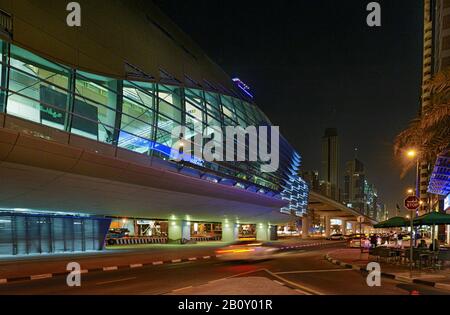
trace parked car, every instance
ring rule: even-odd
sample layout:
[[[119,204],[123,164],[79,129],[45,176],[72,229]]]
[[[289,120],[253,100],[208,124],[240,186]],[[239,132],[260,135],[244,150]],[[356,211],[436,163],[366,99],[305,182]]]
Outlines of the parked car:
[[[328,239],[327,237],[327,240],[344,240],[344,235],[342,234],[335,234],[331,235]]]
[[[238,241],[226,247],[220,249],[216,251],[219,260],[230,261],[255,260],[269,259],[273,257],[280,249],[272,245],[265,243],[254,241]]]
[[[350,239],[349,243],[349,247],[354,248],[367,247],[367,244],[370,243],[369,238],[368,240],[365,236],[363,237],[354,237]],[[361,243],[362,241],[362,245],[361,247]]]

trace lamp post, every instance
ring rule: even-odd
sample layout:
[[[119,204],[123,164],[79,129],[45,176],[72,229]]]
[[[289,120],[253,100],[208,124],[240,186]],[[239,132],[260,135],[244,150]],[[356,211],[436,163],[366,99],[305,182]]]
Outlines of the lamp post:
[[[416,149],[411,149],[406,152],[406,154],[407,158],[415,161],[416,166],[415,183],[415,189],[409,189],[408,191],[408,195],[414,195],[418,198],[420,198],[420,177],[419,179],[420,173],[419,157],[419,153]],[[413,220],[418,214],[419,209],[422,204],[421,202],[419,206],[415,211],[415,215],[412,211],[411,220]],[[411,226],[411,239],[412,241],[413,230],[413,226]],[[415,245],[416,238],[415,236],[414,239],[414,243]],[[418,233],[414,233],[414,237],[416,234]]]

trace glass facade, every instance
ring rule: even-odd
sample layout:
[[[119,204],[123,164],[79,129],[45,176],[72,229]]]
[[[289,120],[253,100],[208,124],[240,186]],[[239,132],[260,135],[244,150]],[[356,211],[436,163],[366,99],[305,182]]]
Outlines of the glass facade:
[[[149,156],[161,158],[172,163],[174,141],[182,139],[190,144],[197,135],[211,135],[213,128],[219,128],[223,130],[225,126],[271,126],[270,121],[255,105],[240,97],[222,94],[215,91],[160,83],[120,80],[78,70],[50,61],[17,46],[0,40],[1,53],[0,74],[1,93],[0,98],[0,111],[37,123]],[[276,172],[264,173],[260,171],[262,161],[226,162],[216,162],[212,163],[202,160],[202,156],[195,156],[188,160],[183,161],[183,166],[195,169],[201,167],[204,178],[270,196],[280,198],[292,178],[292,172],[297,172],[299,165],[296,161],[298,155],[287,141],[280,141],[280,166]],[[186,127],[179,139],[173,139],[172,134],[173,127],[180,125]],[[246,143],[245,152],[249,155],[250,146]],[[222,143],[217,143],[221,148],[226,146]],[[201,148],[197,148],[197,152],[201,152]]]
[[[0,255],[15,255],[87,251],[102,250],[104,246],[105,237],[112,219],[88,217],[67,216],[48,214],[43,214],[20,212],[12,212],[0,211]]]

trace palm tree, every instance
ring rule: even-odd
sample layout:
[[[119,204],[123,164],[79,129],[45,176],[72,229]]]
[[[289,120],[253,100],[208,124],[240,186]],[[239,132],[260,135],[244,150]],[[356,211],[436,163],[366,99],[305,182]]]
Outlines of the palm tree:
[[[430,88],[431,100],[430,105],[422,109],[419,117],[411,121],[408,127],[397,136],[394,143],[394,153],[397,157],[402,156],[405,151],[414,148],[420,152],[420,158],[422,161],[433,162],[439,154],[443,153],[449,150],[450,144],[450,67],[434,75],[430,83]],[[415,164],[410,162],[405,165],[405,170]]]

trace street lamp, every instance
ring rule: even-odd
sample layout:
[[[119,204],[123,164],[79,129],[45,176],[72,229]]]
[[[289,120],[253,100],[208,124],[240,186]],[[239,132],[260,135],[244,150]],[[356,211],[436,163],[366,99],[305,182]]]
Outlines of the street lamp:
[[[407,152],[407,157],[410,158],[415,158],[417,155],[417,151],[413,149],[412,149],[408,151]]]
[[[407,190],[407,194],[411,195],[414,194],[414,189],[411,188]]]

